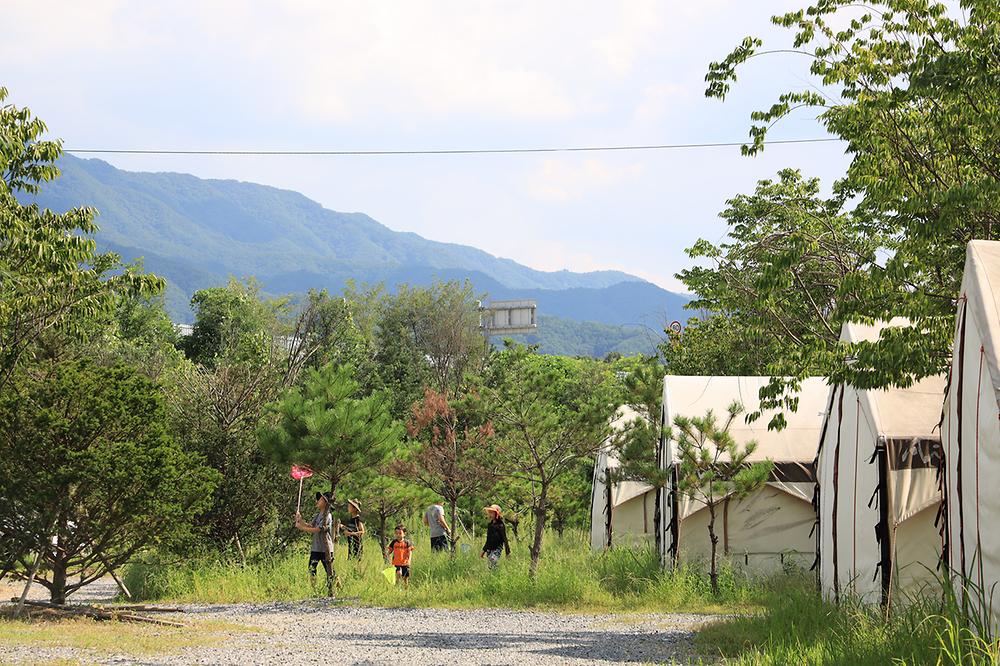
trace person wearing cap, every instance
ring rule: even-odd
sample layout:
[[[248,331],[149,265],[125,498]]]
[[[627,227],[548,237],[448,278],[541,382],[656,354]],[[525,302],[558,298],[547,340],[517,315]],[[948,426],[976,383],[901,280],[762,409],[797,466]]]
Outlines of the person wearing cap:
[[[347,503],[349,517],[342,526],[343,534],[347,537],[348,553],[348,559],[354,559],[360,562],[362,557],[363,547],[362,537],[365,535],[366,531],[360,515],[361,510],[360,503],[355,499],[350,499]]]
[[[494,504],[484,508],[488,521],[486,539],[480,557],[485,557],[491,570],[496,569],[503,551],[510,557],[510,549],[500,507]]]
[[[334,523],[331,511],[332,501],[332,494],[317,492],[315,496],[317,512],[312,521],[308,523],[302,519],[301,513],[296,512],[295,519],[295,527],[301,531],[312,534],[312,542],[309,561],[310,582],[315,588],[318,565],[321,561],[325,569],[328,595],[333,597],[333,590],[335,575],[333,568],[334,544],[333,536],[334,530]]]

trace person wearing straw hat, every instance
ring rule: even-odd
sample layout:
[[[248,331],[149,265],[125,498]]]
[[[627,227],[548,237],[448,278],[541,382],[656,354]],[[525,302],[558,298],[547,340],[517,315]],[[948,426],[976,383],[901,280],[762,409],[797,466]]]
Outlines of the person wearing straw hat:
[[[487,559],[489,568],[494,571],[497,567],[503,551],[510,557],[510,549],[500,507],[494,504],[484,508],[488,521],[486,540],[480,556]]]
[[[333,589],[335,578],[335,573],[333,569],[334,546],[333,533],[333,518],[331,513],[332,501],[332,493],[325,493],[317,492],[315,496],[317,512],[310,524],[304,521],[300,513],[296,511],[295,522],[295,528],[312,535],[312,543],[309,561],[310,582],[315,588],[318,564],[322,562],[326,573],[327,591],[329,596],[333,596]]]
[[[347,505],[349,517],[342,526],[343,534],[347,537],[348,553],[348,559],[361,560],[363,551],[363,545],[362,538],[366,532],[365,526],[361,519],[361,506],[357,499],[349,499]]]

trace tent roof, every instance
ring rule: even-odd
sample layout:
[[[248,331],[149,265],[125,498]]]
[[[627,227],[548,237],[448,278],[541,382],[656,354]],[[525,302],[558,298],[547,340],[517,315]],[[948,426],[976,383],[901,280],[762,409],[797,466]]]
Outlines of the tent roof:
[[[975,324],[979,327],[979,334],[985,351],[984,355],[992,377],[996,401],[1000,406],[1000,324],[1000,241],[972,240],[967,247],[962,292],[968,299],[967,308],[973,311]]]
[[[788,425],[780,431],[769,431],[767,426],[776,411],[770,410],[762,414],[760,418],[749,424],[745,422],[745,415],[737,417],[729,431],[739,444],[756,439],[758,447],[750,459],[754,461],[769,459],[779,462],[811,462],[816,455],[829,389],[824,378],[803,379],[798,397],[799,403],[797,412],[783,411]],[[710,408],[718,418],[724,417],[730,404],[734,401],[741,402],[747,414],[759,409],[759,390],[770,382],[770,377],[666,376],[664,382],[664,402],[668,422],[677,416],[702,417]]]
[[[945,374],[922,379],[907,389],[894,388],[864,391],[874,423],[874,428],[878,434],[888,437],[940,436],[936,430],[940,417],[946,382]],[[887,322],[879,322],[874,325],[861,324],[850,322],[844,324],[841,335],[841,342],[873,342],[878,340],[885,328],[909,326],[909,319],[897,317]]]

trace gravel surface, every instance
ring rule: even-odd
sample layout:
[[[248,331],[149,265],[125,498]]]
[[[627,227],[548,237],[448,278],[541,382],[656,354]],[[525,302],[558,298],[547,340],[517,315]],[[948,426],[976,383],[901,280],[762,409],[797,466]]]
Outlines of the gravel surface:
[[[215,621],[247,627],[252,631],[230,633],[216,646],[190,648],[178,653],[153,656],[103,655],[60,648],[0,646],[0,662],[29,663],[56,658],[73,658],[89,663],[122,664],[229,664],[243,666],[268,663],[289,665],[310,664],[491,664],[528,664],[699,663],[691,657],[691,639],[698,626],[712,619],[708,616],[685,614],[641,615],[587,615],[481,609],[469,610],[363,608],[319,601],[249,605],[190,606],[177,619],[190,622]]]

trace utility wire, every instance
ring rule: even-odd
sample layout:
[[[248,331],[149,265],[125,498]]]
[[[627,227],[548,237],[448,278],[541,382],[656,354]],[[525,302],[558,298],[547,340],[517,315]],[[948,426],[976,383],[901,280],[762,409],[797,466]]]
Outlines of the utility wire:
[[[205,150],[161,149],[64,149],[64,152],[79,154],[177,155],[280,156],[370,156],[503,154],[638,151],[733,147],[748,145],[744,142],[723,142],[668,144],[601,146],[477,149],[386,150]],[[764,141],[765,145],[802,144],[843,141],[835,136],[825,138],[793,139]]]

